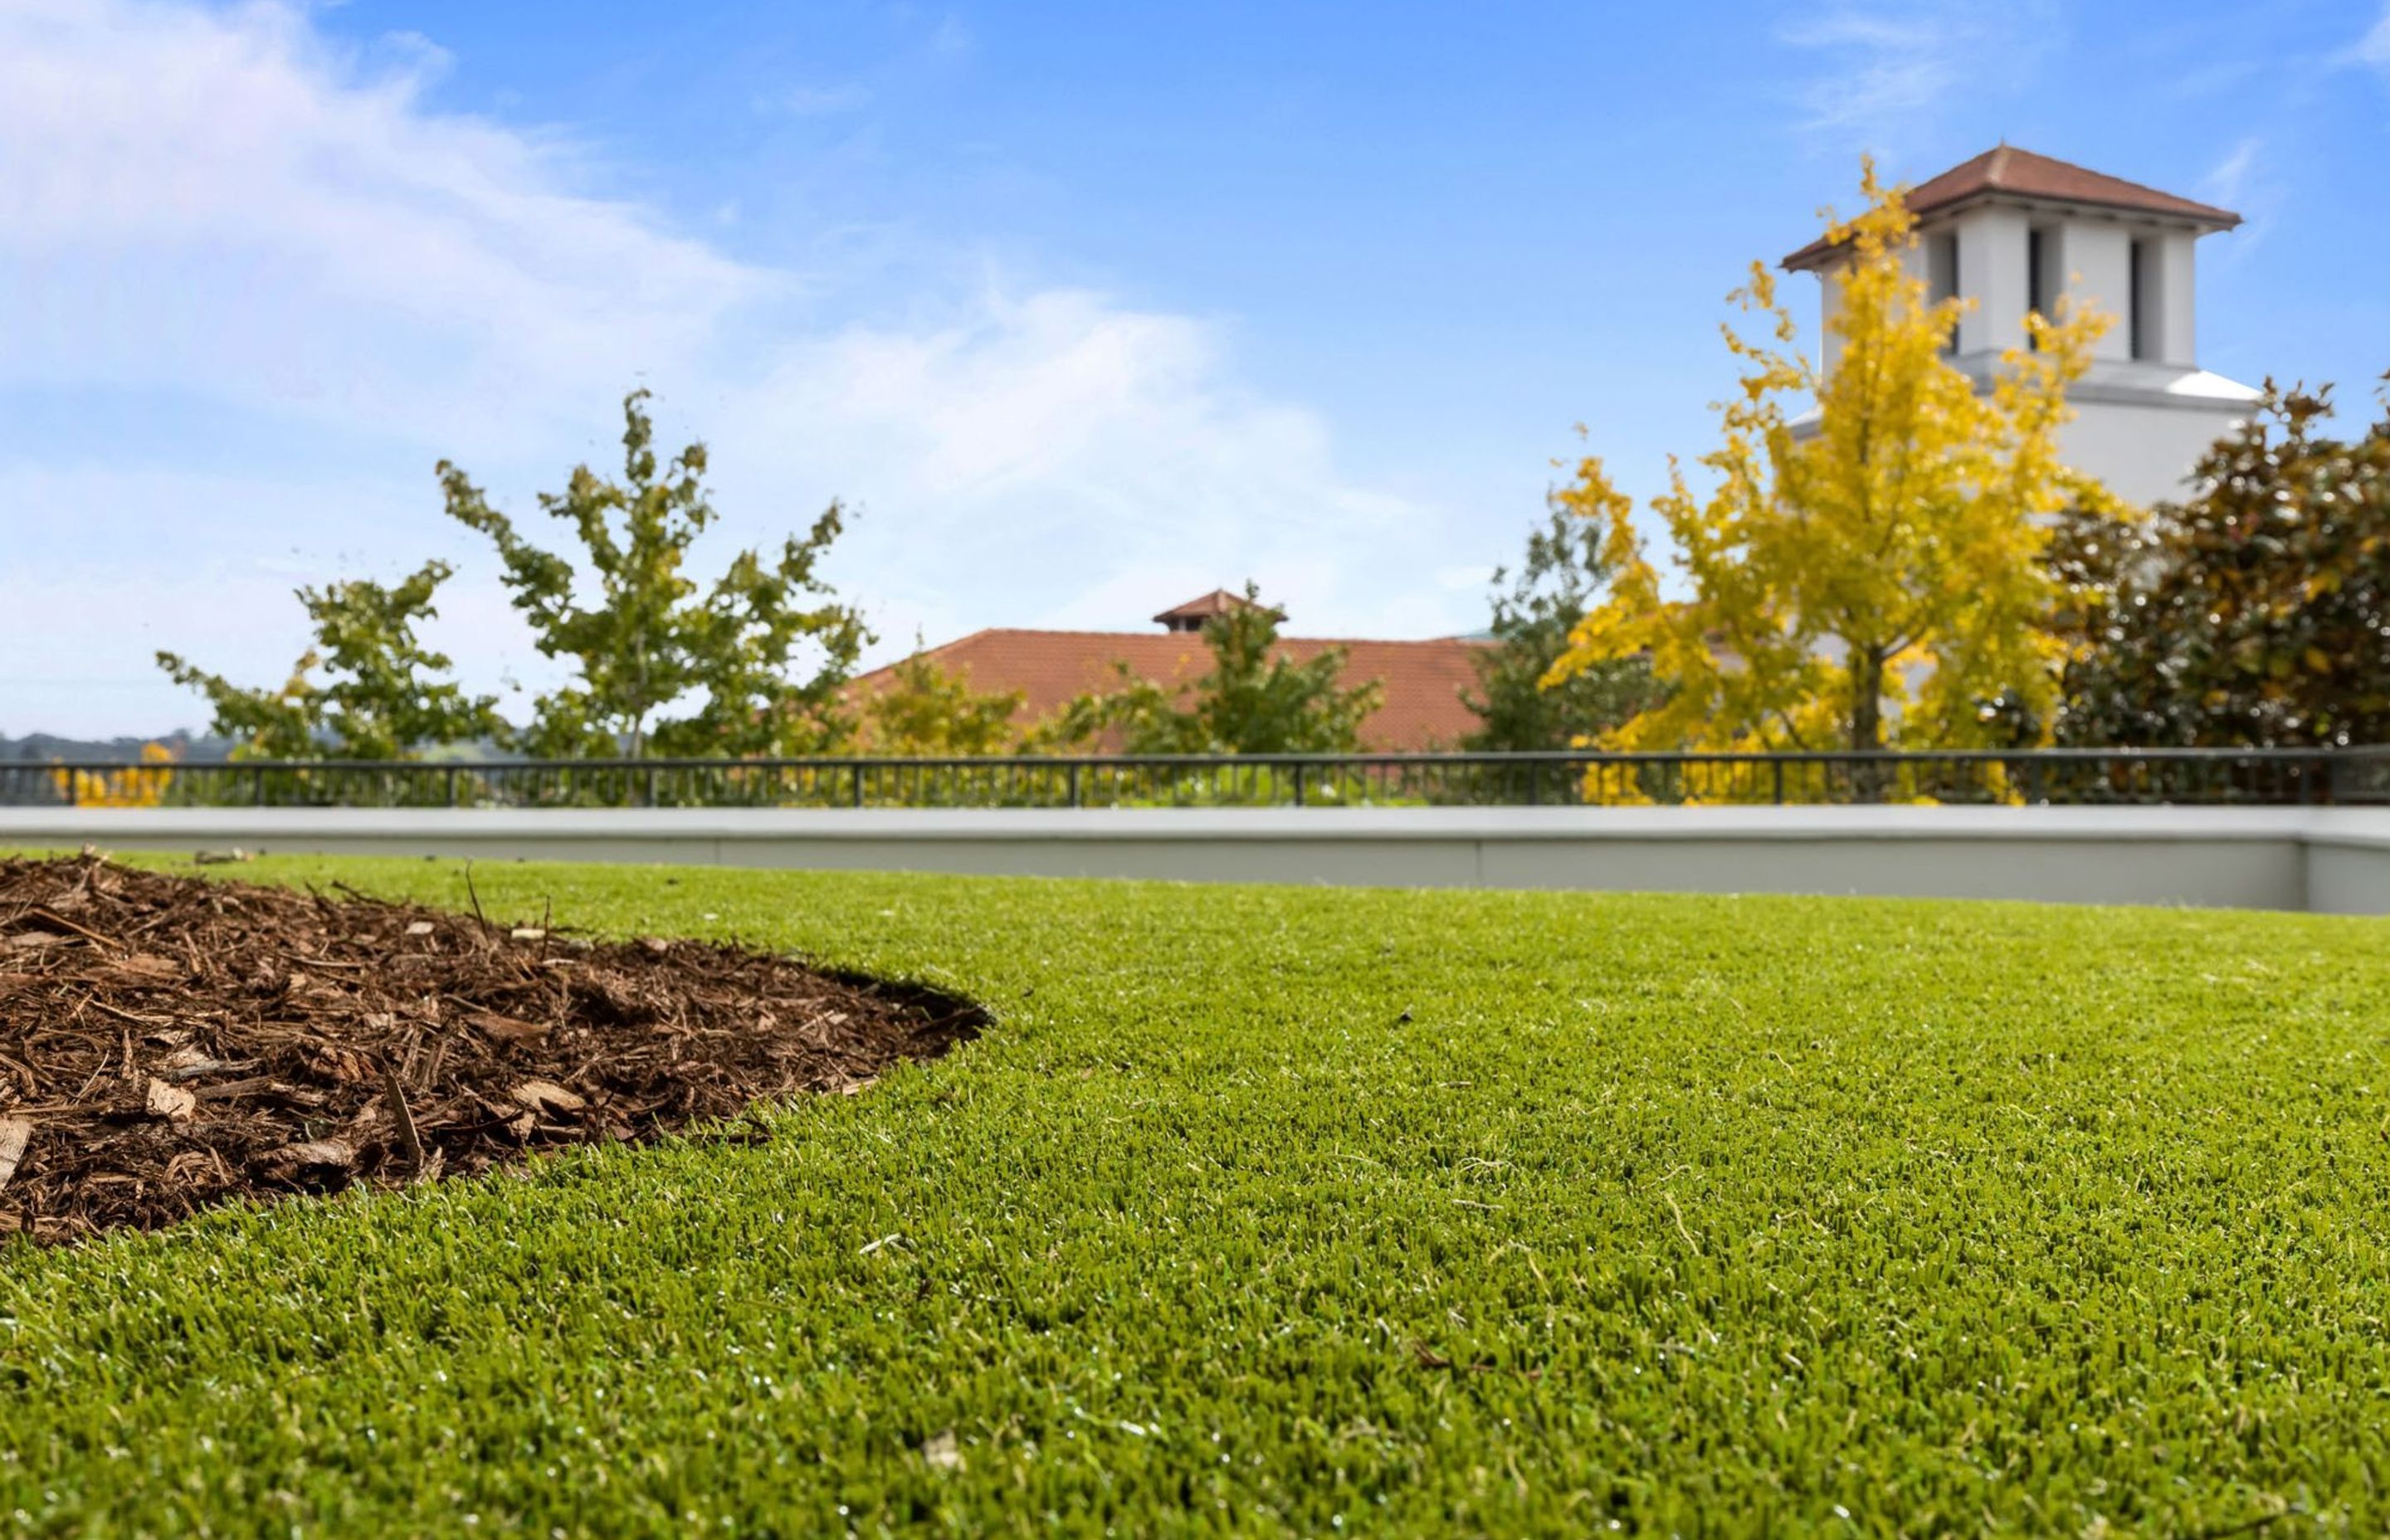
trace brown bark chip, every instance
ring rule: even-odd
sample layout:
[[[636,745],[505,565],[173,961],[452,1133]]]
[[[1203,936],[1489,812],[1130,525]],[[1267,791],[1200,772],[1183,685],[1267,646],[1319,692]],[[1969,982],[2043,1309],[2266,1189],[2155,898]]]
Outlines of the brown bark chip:
[[[415,906],[135,871],[88,854],[80,860],[0,860],[0,1235],[66,1241],[119,1226],[158,1227],[223,1202],[478,1172],[562,1144],[646,1139],[692,1122],[732,1118],[756,1101],[865,1085],[895,1059],[936,1057],[985,1023],[976,1006],[926,990],[833,977],[789,959],[683,940],[596,945],[548,927],[508,929]]]

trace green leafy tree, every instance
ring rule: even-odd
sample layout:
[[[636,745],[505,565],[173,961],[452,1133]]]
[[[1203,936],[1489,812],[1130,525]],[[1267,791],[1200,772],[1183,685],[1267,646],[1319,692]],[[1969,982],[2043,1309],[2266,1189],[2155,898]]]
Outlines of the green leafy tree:
[[[1260,601],[1256,585],[1247,583],[1244,602],[1206,622],[1202,634],[1214,661],[1182,705],[1185,693],[1120,668],[1121,688],[1081,698],[1065,708],[1043,738],[1056,745],[1086,741],[1116,732],[1122,750],[1130,754],[1188,754],[1349,752],[1358,749],[1360,725],[1382,702],[1382,685],[1375,679],[1348,688],[1341,683],[1348,656],[1343,648],[1328,648],[1300,661],[1281,647],[1278,634],[1281,614]]]
[[[919,650],[893,668],[889,684],[862,701],[862,748],[872,753],[899,756],[954,757],[1000,754],[1013,749],[1022,738],[1013,720],[1026,700],[1026,690],[983,692],[972,690],[967,675],[946,669],[925,652]]]
[[[854,724],[842,700],[855,658],[870,637],[857,611],[837,602],[816,568],[843,527],[844,510],[834,501],[803,538],[790,537],[776,558],[743,550],[709,588],[686,572],[689,547],[717,517],[702,482],[709,460],[701,443],[660,464],[643,389],[624,398],[623,479],[605,480],[585,465],[575,468],[563,493],[540,494],[543,509],[570,527],[588,565],[587,582],[571,561],[527,542],[456,466],[439,466],[450,517],[493,539],[516,608],[532,622],[541,652],[574,664],[573,682],[538,699],[526,744],[542,756],[803,754],[833,751],[850,738]],[[794,678],[797,659],[811,649],[811,674]]]
[[[2180,505],[2162,505],[2123,541],[2063,543],[2068,587],[2078,597],[2065,619],[2072,650],[2056,731],[2061,741],[2086,745],[2252,747],[2340,746],[2390,742],[2390,391],[2382,419],[2355,440],[2323,434],[2331,390],[2278,391],[2269,381],[2260,409],[2204,457],[2193,478],[2199,494]]]
[[[410,757],[426,747],[508,733],[492,697],[469,697],[455,681],[439,678],[452,668],[450,658],[426,648],[416,632],[419,622],[435,618],[434,592],[452,574],[448,564],[433,560],[393,586],[361,579],[296,591],[315,630],[315,641],[278,689],[245,689],[170,652],[159,651],[157,661],[177,684],[199,690],[211,702],[213,732],[238,740],[235,758],[302,759],[316,758],[388,759]]]
[[[1562,493],[1554,492],[1548,522],[1529,533],[1524,560],[1515,572],[1497,568],[1494,575],[1491,627],[1495,641],[1473,657],[1480,693],[1462,697],[1484,725],[1464,738],[1462,747],[1484,752],[1563,749],[1597,737],[1651,705],[1655,692],[1648,660],[1638,655],[1593,664],[1548,687],[1543,684],[1606,582],[1608,571],[1602,558],[1605,529],[1567,506]]]

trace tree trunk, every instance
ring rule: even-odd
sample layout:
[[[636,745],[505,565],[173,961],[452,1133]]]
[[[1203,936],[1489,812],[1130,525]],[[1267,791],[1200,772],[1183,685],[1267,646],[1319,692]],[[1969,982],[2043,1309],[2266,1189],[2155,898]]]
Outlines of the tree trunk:
[[[1850,746],[1857,752],[1873,752],[1884,748],[1882,700],[1885,653],[1881,647],[1853,647],[1849,657],[1853,695]],[[1854,766],[1851,779],[1855,800],[1870,802],[1882,800],[1883,768],[1871,763]]]

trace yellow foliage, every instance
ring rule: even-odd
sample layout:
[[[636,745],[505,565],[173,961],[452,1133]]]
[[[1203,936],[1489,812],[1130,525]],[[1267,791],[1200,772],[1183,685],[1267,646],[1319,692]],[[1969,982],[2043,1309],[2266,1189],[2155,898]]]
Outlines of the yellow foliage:
[[[173,781],[175,754],[162,745],[152,741],[142,748],[140,766],[98,771],[59,768],[50,773],[59,796],[74,804],[86,807],[154,807],[161,803]]]
[[[2042,626],[2059,594],[2041,559],[2052,515],[2069,505],[2123,515],[2106,494],[2060,464],[2056,433],[2069,415],[2064,397],[2107,318],[2088,311],[2027,318],[2031,346],[2009,351],[1986,392],[1944,355],[1964,302],[1933,302],[1901,260],[1916,239],[1900,191],[1881,185],[1870,161],[1863,169],[1866,211],[1829,231],[1844,254],[1836,367],[1827,374],[1792,346],[1797,331],[1767,269],[1757,263],[1733,302],[1768,323],[1767,342],[1721,327],[1743,371],[1737,394],[1717,405],[1722,443],[1700,460],[1715,486],[1697,494],[1679,464],[1648,513],[1665,533],[1677,581],[1665,584],[1623,496],[1595,457],[1584,458],[1559,501],[1607,527],[1604,554],[1614,575],[1607,599],[1576,627],[1547,686],[1603,661],[1647,653],[1665,699],[1603,737],[1600,746],[1622,751],[1983,747],[1993,733],[1981,703],[2002,694],[2044,719],[2054,701],[2062,648]],[[1813,398],[1820,410],[1813,430],[1796,431],[1792,413]]]

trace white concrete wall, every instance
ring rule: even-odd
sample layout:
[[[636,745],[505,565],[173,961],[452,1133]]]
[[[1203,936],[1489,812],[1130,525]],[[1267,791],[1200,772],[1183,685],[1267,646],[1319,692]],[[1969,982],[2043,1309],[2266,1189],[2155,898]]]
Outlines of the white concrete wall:
[[[2305,841],[2306,908],[2319,913],[2373,915],[2390,914],[2390,815],[2348,810],[2322,810],[2316,815]]]
[[[2188,494],[2190,473],[2215,441],[2231,431],[2248,411],[2245,403],[2201,399],[2195,404],[2103,400],[2090,389],[2079,389],[2071,399],[2076,417],[2061,430],[2061,449],[2067,464],[2101,481],[2113,493],[2139,507]]]
[[[1902,895],[2390,913],[2390,809],[1762,807],[1756,808],[1282,809],[978,811],[657,810],[653,811],[0,809],[0,848],[225,849],[506,860],[531,859],[1304,883]]]

